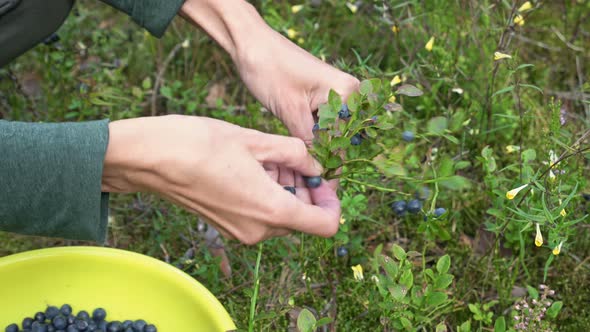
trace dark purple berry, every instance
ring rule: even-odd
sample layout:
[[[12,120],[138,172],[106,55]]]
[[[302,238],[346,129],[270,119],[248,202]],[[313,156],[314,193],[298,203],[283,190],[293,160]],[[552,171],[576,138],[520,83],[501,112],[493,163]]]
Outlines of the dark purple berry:
[[[446,213],[446,209],[441,207],[440,208],[436,208],[434,211],[434,216],[438,218],[439,217],[445,214]]]
[[[72,307],[70,305],[66,304],[64,304],[60,309],[61,314],[67,317],[68,315],[69,317],[72,313]]]
[[[45,314],[42,312],[37,312],[34,317],[35,321],[42,323],[44,323],[46,319]]]
[[[65,329],[67,326],[68,325],[67,320],[64,316],[60,315],[59,315],[55,317],[54,317],[52,321],[53,326],[58,329]]]
[[[405,201],[397,201],[393,203],[392,203],[391,207],[393,211],[397,216],[401,216],[405,215],[406,210],[407,206],[407,202]]]
[[[139,331],[143,331],[147,324],[145,321],[140,319],[141,320],[136,320],[133,324],[133,326],[134,330]]]
[[[407,142],[413,141],[415,137],[414,133],[411,131],[404,131],[402,134],[402,139]]]
[[[345,247],[343,246],[341,246],[337,248],[337,256],[339,257],[343,257],[347,255],[348,253],[348,249]]]
[[[45,313],[46,319],[51,320],[55,317],[59,315],[60,312],[58,308],[54,306],[50,306],[46,309]]]
[[[345,120],[350,118],[351,116],[351,114],[347,105],[348,104],[342,104],[341,110],[338,113],[339,118]]]
[[[356,146],[361,144],[362,142],[362,138],[360,134],[355,134],[355,135],[351,137],[350,141],[351,145]]]
[[[407,207],[408,212],[413,213],[417,213],[421,210],[422,206],[422,202],[416,199],[408,202]]]
[[[88,321],[81,319],[77,319],[74,324],[77,329],[83,331],[84,331],[88,328],[89,324]]]
[[[308,177],[304,176],[303,179],[304,179],[307,186],[307,187],[312,188],[317,188],[321,185],[322,181],[321,177],[319,176]]]
[[[107,314],[104,308],[98,308],[93,311],[92,318],[95,321],[101,321],[106,319]]]
[[[151,325],[147,325],[144,329],[144,332],[157,332],[157,328],[154,325],[150,324]]]
[[[290,192],[294,195],[296,194],[296,188],[292,186],[284,186],[284,189]]]
[[[12,325],[8,325],[5,329],[5,332],[18,332],[19,330],[18,325],[16,324],[10,324]]]
[[[21,325],[23,329],[31,329],[33,321],[33,319],[31,318],[24,318]]]

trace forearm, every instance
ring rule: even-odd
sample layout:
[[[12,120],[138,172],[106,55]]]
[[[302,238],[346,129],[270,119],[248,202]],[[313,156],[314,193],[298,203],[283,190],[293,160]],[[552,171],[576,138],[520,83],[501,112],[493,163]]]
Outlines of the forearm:
[[[205,31],[225,49],[235,61],[240,54],[248,53],[245,50],[251,45],[253,40],[260,36],[260,32],[269,28],[253,6],[246,1],[242,0],[187,0],[181,8],[181,15],[193,24],[200,27]]]

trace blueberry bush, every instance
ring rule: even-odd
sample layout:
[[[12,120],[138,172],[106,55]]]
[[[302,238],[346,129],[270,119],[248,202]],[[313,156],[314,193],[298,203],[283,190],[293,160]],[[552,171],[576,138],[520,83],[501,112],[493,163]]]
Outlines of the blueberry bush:
[[[360,89],[345,101],[333,91],[318,111],[311,151],[326,169],[322,177],[339,181],[343,213],[338,234],[328,240],[297,233],[252,247],[218,239],[198,218],[150,194],[112,196],[108,245],[152,255],[182,269],[209,288],[227,308],[240,330],[273,331],[585,331],[590,329],[590,262],[588,163],[590,144],[590,1],[581,0],[537,1],[482,0],[314,1],[252,1],[268,24],[320,59],[360,78]],[[0,71],[0,118],[24,121],[82,121],[108,117],[114,119],[174,113],[208,116],[268,132],[287,134],[285,128],[246,91],[229,58],[206,36],[176,19],[162,40],[154,39],[123,16],[97,2],[81,1],[51,44],[39,46]],[[77,242],[0,234],[0,256],[40,247],[81,244]],[[308,178],[309,187],[318,179]]]

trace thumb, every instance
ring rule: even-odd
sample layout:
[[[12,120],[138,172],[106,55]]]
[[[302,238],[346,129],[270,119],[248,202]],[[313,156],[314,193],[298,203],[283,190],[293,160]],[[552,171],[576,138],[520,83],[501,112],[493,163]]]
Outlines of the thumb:
[[[285,123],[289,131],[292,136],[297,137],[304,141],[308,145],[312,145],[314,136],[313,131],[314,124],[315,122],[311,110],[309,110],[309,107],[304,107],[301,111],[297,112],[294,111],[290,113],[295,117],[294,121],[290,121]]]
[[[254,137],[254,141],[250,146],[250,150],[258,161],[264,163],[275,163],[291,169],[300,173],[306,176],[316,176],[321,175],[323,169],[320,163],[309,154],[307,147],[303,140],[293,137],[260,133],[259,137]]]

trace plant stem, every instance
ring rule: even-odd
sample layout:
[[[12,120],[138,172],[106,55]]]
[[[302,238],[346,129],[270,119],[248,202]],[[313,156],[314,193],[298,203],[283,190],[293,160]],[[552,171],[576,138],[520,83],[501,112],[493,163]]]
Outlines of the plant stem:
[[[261,242],[259,245],[257,258],[255,268],[254,275],[255,281],[253,293],[251,300],[250,309],[250,314],[249,325],[248,332],[254,332],[254,320],[256,308],[257,298],[259,290],[260,279],[259,276],[259,269],[261,261],[261,257],[263,245]]]

